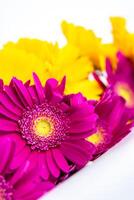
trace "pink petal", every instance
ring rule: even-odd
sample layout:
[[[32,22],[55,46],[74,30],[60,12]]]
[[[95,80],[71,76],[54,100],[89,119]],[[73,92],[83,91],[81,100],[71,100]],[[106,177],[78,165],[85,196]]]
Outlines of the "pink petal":
[[[7,166],[6,166],[9,161],[12,160],[13,153],[14,149],[14,145],[16,145],[9,139],[11,138],[7,137],[3,139],[1,139],[0,148],[0,172],[1,174],[3,170],[7,170],[6,169]]]
[[[15,89],[8,86],[4,86],[4,90],[7,95],[13,103],[21,109],[23,109],[23,106],[20,101],[17,97],[17,95],[14,90]]]
[[[41,177],[45,179],[46,180],[48,180],[49,176],[49,173],[46,160],[46,156],[43,154],[45,153],[41,154],[38,156],[38,160],[40,172],[39,172]]]
[[[19,184],[23,183],[28,179],[32,178],[35,173],[37,164],[37,160],[36,157],[37,159],[36,153],[34,154],[35,153],[31,153],[31,154],[24,163],[22,166],[21,164],[21,166],[11,178],[9,182],[10,182],[11,185],[15,185],[17,183]]]
[[[29,92],[33,101],[35,104],[39,104],[39,98],[38,98],[35,86],[34,85],[29,87],[28,88]]]
[[[66,77],[64,76],[60,84],[57,89],[61,94],[63,94],[65,89],[66,81]]]
[[[89,124],[93,121],[91,120],[84,120],[78,123],[72,123],[70,128],[68,132],[73,133],[87,132],[88,131],[94,128],[95,128],[95,123]]]
[[[35,84],[36,91],[40,101],[40,103],[43,103],[45,99],[45,95],[44,92],[43,87],[38,77],[34,72],[33,75],[33,76]]]
[[[22,112],[12,101],[8,98],[6,94],[2,93],[0,93],[0,103],[7,109],[12,113],[16,115],[17,116],[21,116]]]
[[[19,129],[17,123],[11,121],[1,118],[0,119],[0,124],[1,124],[0,128],[0,132],[3,132],[1,131],[6,132],[19,132]]]
[[[61,145],[61,146],[60,148],[64,155],[68,160],[73,162],[74,163],[78,166],[81,167],[85,165],[88,161],[87,156],[86,156],[82,153],[74,148],[73,147],[71,148],[65,145]]]
[[[68,173],[70,168],[68,164],[61,151],[60,150],[55,148],[55,149],[52,150],[53,156],[56,162],[59,167],[63,172]]]
[[[50,150],[46,151],[46,159],[48,167],[51,173],[54,177],[58,178],[60,174],[60,171],[53,159],[52,154]]]
[[[22,102],[23,102],[24,106],[27,106],[32,107],[33,103],[32,102],[31,97],[27,89],[22,82],[18,80],[15,78],[13,78],[13,82],[16,89]]]
[[[21,166],[25,161],[26,163],[26,161],[30,154],[30,148],[26,146],[26,147],[23,148],[18,154],[14,156],[10,165],[10,168],[11,170],[16,169]]]
[[[85,145],[80,141],[74,142],[67,141],[63,143],[65,147],[66,146],[68,149],[72,149],[72,148],[79,152],[83,154],[83,156],[84,156],[88,157],[90,152],[86,150],[88,149],[84,148],[87,146]]]
[[[90,109],[87,109],[87,106],[82,107],[84,108],[78,109],[75,111],[74,110],[70,116],[71,121],[72,120],[77,119],[81,119],[82,117],[86,117],[90,115],[88,114],[92,114],[94,110],[93,106],[92,108],[91,106]]]
[[[23,183],[20,188],[20,189],[15,192],[17,193],[15,197],[20,200],[20,199],[25,200],[30,200],[34,199],[33,200],[37,199],[47,192],[48,191],[54,187],[54,184],[50,182],[45,181],[41,181],[41,180],[37,182],[34,181],[34,179],[30,181],[29,181],[24,185]]]
[[[71,106],[76,107],[82,106],[83,102],[84,104],[85,102],[84,98],[81,93],[77,93],[79,94],[72,95],[72,97],[70,99]]]
[[[2,117],[5,117],[15,121],[18,121],[18,116],[16,116],[16,115],[12,113],[4,107],[1,105],[0,106],[0,114],[4,116]]]
[[[90,131],[78,133],[74,134],[75,133],[69,133],[69,137],[68,135],[69,140],[76,140],[84,139],[88,137],[94,133],[95,133],[94,129],[93,131]],[[74,142],[75,142],[76,141],[74,141]]]

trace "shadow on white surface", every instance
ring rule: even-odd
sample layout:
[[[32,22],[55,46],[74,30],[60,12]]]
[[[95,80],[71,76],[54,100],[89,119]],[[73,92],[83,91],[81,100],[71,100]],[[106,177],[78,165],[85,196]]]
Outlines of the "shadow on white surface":
[[[45,199],[46,200],[100,200],[133,200],[134,198],[134,141],[134,131],[122,141],[94,162],[90,164],[90,163],[83,169],[81,171],[74,175],[64,182],[58,185],[56,188],[40,199],[41,200]]]

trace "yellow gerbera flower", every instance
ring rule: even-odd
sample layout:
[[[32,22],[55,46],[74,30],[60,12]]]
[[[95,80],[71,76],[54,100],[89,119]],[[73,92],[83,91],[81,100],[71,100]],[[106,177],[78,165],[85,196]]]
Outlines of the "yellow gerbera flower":
[[[103,70],[105,70],[105,63],[106,57],[108,57],[112,59],[113,63],[114,66],[116,62],[116,56],[117,49],[115,45],[113,44],[104,44],[102,43],[100,38],[97,38],[93,31],[89,30],[86,29],[80,26],[76,26],[70,23],[68,23],[65,21],[63,21],[62,24],[62,30],[66,38],[68,43],[73,45],[77,47],[79,50],[80,56],[87,56],[87,57],[92,63],[94,67],[95,68]]]
[[[27,79],[32,79],[32,72],[35,71],[39,76],[44,83],[47,76],[48,70],[46,66],[48,62],[52,62],[53,56],[54,58],[57,50],[58,52],[58,46],[50,43],[38,40],[21,39],[16,43],[10,42],[5,45],[0,51],[0,75],[4,80],[7,84],[13,75],[24,81],[29,80]]]
[[[0,50],[0,75],[7,84],[13,75],[25,81],[28,79],[31,79],[31,75],[34,70],[39,76],[42,82],[45,82],[45,80],[52,77],[61,80],[63,76],[67,76],[67,85],[66,92],[81,92],[85,94],[87,98],[98,98],[98,89],[100,94],[99,86],[94,82],[96,81],[90,82],[88,79],[88,74],[94,70],[93,66],[89,59],[85,56],[81,56],[78,47],[77,49],[74,45],[68,44],[60,49],[57,44],[53,44],[43,41],[35,39],[25,39],[21,39],[16,43],[10,42],[6,44],[2,50]],[[96,90],[94,89],[96,85]]]

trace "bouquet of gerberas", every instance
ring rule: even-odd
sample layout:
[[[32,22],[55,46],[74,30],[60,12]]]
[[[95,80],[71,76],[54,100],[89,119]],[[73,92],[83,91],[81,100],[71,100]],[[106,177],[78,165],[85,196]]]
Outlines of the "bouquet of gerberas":
[[[88,162],[94,160],[105,152],[128,134],[133,126],[134,114],[134,62],[133,58],[134,50],[134,35],[129,33],[125,27],[125,20],[122,18],[111,18],[113,33],[113,43],[107,44],[102,43],[101,39],[97,38],[93,32],[66,22],[62,22],[62,28],[67,40],[67,44],[63,47],[59,48],[57,43],[53,44],[48,42],[35,39],[20,39],[17,43],[9,42],[0,51],[0,151],[0,199],[5,200],[35,200],[62,181],[85,166]]]

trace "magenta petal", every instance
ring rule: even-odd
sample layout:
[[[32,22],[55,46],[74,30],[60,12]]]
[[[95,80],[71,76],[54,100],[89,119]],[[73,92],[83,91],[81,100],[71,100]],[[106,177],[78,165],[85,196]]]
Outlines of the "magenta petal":
[[[84,144],[80,141],[78,141],[75,143],[68,141],[66,142],[64,142],[64,146],[65,146],[69,149],[74,149],[79,152],[83,154],[83,156],[87,157],[87,160],[89,155],[90,152],[86,150],[88,149],[85,149],[85,145],[82,145]]]
[[[13,156],[15,156],[21,152],[24,147],[25,147],[26,143],[19,134],[13,133],[12,135],[10,134],[11,139],[14,141],[15,145],[15,155]]]
[[[70,168],[68,164],[61,151],[60,150],[55,148],[55,149],[52,150],[53,156],[56,162],[59,167],[63,172],[68,173]]]
[[[89,107],[89,109],[87,109],[87,106],[85,106],[82,108],[77,110],[72,113],[71,112],[70,119],[72,120],[77,119],[75,120],[80,119],[84,117],[88,117],[90,113],[91,113],[95,110],[94,109],[93,107]]]
[[[48,191],[54,187],[54,184],[50,182],[42,181],[38,182],[40,181],[37,182],[33,180],[34,181],[29,181],[24,185],[22,184],[19,190],[16,191],[17,195],[15,197],[20,200],[20,199],[25,200],[30,200],[34,199],[33,200],[37,199],[47,192]]]
[[[63,78],[60,84],[57,89],[61,94],[63,94],[65,89],[66,81],[66,77],[63,77]]]
[[[61,101],[62,97],[62,95],[58,92],[56,90],[57,84],[58,86],[58,81],[54,79],[48,79],[46,83],[44,91],[45,91],[45,95],[48,101],[50,102],[50,101],[54,103]]]
[[[111,62],[109,58],[107,58],[106,61],[106,71],[108,76],[106,77],[108,77],[108,81],[110,81],[111,82],[113,78],[113,72]]]
[[[14,114],[12,113],[4,107],[1,105],[0,106],[0,114],[4,116],[2,117],[5,117],[15,121],[18,121],[18,117]]]
[[[60,174],[60,171],[53,159],[51,151],[49,150],[50,151],[46,151],[46,159],[48,167],[51,173],[54,177],[58,178]]]
[[[3,106],[11,112],[18,116],[20,116],[22,113],[21,109],[18,108],[6,95],[7,94],[1,93],[0,94],[0,102],[2,105]]]
[[[70,149],[72,147],[76,149],[77,149],[77,150],[82,152],[90,158],[90,156],[94,155],[93,154],[96,150],[96,149],[95,145],[85,140],[81,139],[82,140],[76,140],[75,142],[73,141],[69,141],[71,140],[66,141],[65,144],[66,145],[69,147],[70,145]]]
[[[18,132],[19,130],[17,123],[11,121],[1,118],[0,119],[0,124],[1,124],[0,128],[0,132],[3,132],[1,131],[6,132]]]
[[[28,80],[23,84],[27,87],[31,86],[30,85],[30,82],[32,81]]]
[[[18,182],[18,183],[22,183],[20,182],[24,183],[28,178],[32,178],[35,172],[35,171],[37,164],[37,157],[36,153],[32,153],[31,156],[30,154],[28,159],[27,157],[27,161],[22,164],[18,170],[16,172],[11,178],[10,180],[10,184],[14,185],[15,184]]]
[[[14,146],[15,144],[11,141],[9,137],[5,137],[7,138],[1,139],[0,146],[0,175],[4,169],[5,171],[7,166],[7,165],[9,162],[10,160],[11,162],[14,150]]]
[[[50,182],[43,182],[39,184],[38,182],[38,186],[37,184],[36,189],[34,194],[35,195],[31,195],[30,191],[29,194],[27,194],[28,199],[27,200],[31,199],[29,200],[31,200],[32,196],[33,196],[33,199],[37,199],[43,195],[50,190],[54,188],[54,184]]]
[[[32,99],[35,104],[39,104],[39,100],[36,90],[35,86],[34,85],[29,87],[28,88],[28,89]]]
[[[71,124],[71,126],[69,130],[70,133],[76,133],[85,132],[89,131],[89,130],[94,128],[95,124],[93,124],[95,123],[89,124],[93,121],[91,120],[92,121],[88,120],[87,121],[85,120],[82,121],[78,123]],[[89,125],[90,124],[90,127]]]
[[[70,109],[69,105],[65,104],[67,103],[61,102],[60,104],[60,108],[65,112],[66,112]]]
[[[31,97],[27,89],[21,81],[16,79],[17,78],[13,78],[13,82],[16,89],[19,95],[19,96],[25,107],[30,106],[28,107],[32,107],[33,103],[32,102]]]
[[[47,80],[45,86],[45,88],[44,89],[46,94],[49,95],[49,90],[51,89],[55,89],[57,87],[58,83],[58,81],[56,79],[52,78],[51,78]]]
[[[39,172],[41,177],[46,180],[48,180],[49,176],[49,173],[46,160],[46,155],[45,157],[44,153],[40,155],[38,155],[38,160],[40,172]]]
[[[4,80],[0,79],[0,93],[3,89],[3,81]]]
[[[71,106],[76,107],[81,106],[84,102],[85,104],[85,100],[81,93],[77,93],[79,94],[72,95],[70,99]]]
[[[60,94],[56,92],[53,92],[52,95],[51,99],[51,103],[59,103],[63,98],[64,97]]]
[[[15,93],[14,89],[8,86],[4,86],[5,93],[6,93],[9,98],[10,98],[13,103],[21,109],[23,109],[23,107],[21,103],[17,97],[17,95]]]
[[[93,131],[89,131],[80,133],[69,133],[69,134],[68,136],[69,140],[73,140],[74,142],[81,139],[84,139],[88,137],[94,133],[95,133],[94,130]],[[74,140],[75,140],[76,141],[74,141]]]
[[[26,147],[24,147],[18,154],[14,156],[10,165],[10,169],[12,169],[12,170],[17,168],[21,166],[27,159],[30,154],[30,148]]]
[[[45,99],[45,96],[43,87],[38,77],[34,72],[33,74],[34,81],[35,83],[36,91],[40,101],[40,103],[43,103]]]
[[[19,200],[22,199],[23,200],[24,199],[25,200],[25,195],[27,199],[28,193],[31,193],[29,194],[33,193],[32,194],[35,198],[34,192],[35,193],[37,189],[37,185],[32,181],[31,180],[27,181],[27,182],[23,184],[22,183],[18,189],[17,187],[14,193],[14,197],[16,200],[19,199]]]
[[[85,165],[88,161],[87,157],[84,156],[86,155],[84,155],[80,152],[74,148],[68,148],[67,146],[63,145],[62,144],[60,148],[64,155],[68,160],[73,162],[74,163],[78,166],[81,167]]]
[[[94,126],[95,128],[97,117],[97,115],[95,114],[90,114],[86,117],[82,116],[81,117],[79,116],[78,118],[78,116],[73,119],[72,120],[71,124],[74,125],[80,124],[78,123],[85,121],[83,122],[88,122],[86,123],[91,125],[90,127],[91,127],[91,130]],[[92,127],[92,123],[93,125]]]

